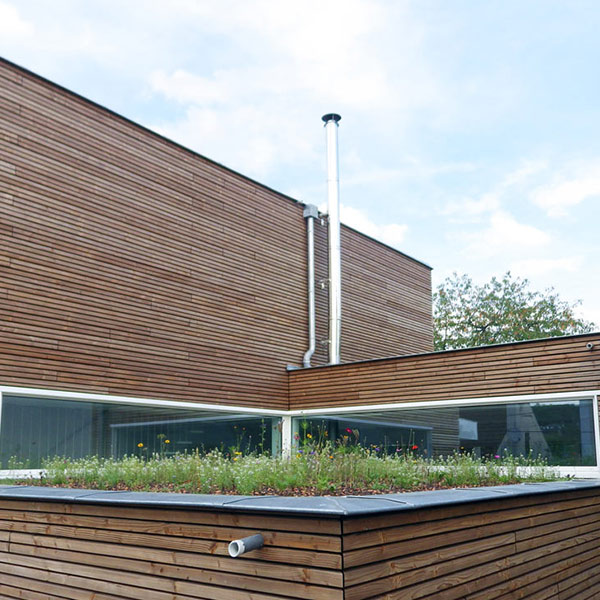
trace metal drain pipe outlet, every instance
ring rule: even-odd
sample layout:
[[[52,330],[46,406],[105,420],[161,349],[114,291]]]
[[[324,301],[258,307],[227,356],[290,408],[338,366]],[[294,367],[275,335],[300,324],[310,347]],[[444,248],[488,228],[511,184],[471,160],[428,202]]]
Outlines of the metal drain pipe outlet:
[[[323,116],[327,138],[328,186],[329,242],[329,364],[336,364],[340,362],[341,316],[341,260],[340,237],[339,194],[338,129],[338,123],[341,118],[339,114],[331,113]]]
[[[234,558],[242,555],[250,551],[262,548],[264,544],[264,539],[262,534],[256,534],[251,536],[236,540],[231,541],[228,546],[229,555]]]
[[[311,360],[316,348],[315,321],[315,270],[314,247],[314,222],[318,215],[318,210],[316,206],[312,205],[306,205],[303,214],[307,224],[307,269],[308,313],[308,326],[309,348],[305,353],[303,359],[303,367],[311,367]]]

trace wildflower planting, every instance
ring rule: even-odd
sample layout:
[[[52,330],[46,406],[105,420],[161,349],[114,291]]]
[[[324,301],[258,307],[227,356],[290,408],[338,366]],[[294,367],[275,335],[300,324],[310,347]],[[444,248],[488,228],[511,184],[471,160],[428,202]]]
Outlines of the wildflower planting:
[[[27,484],[108,490],[165,491],[192,493],[307,495],[331,495],[385,493],[454,487],[464,487],[553,480],[558,478],[557,472],[542,461],[520,457],[482,459],[469,454],[457,454],[432,460],[410,454],[381,455],[376,448],[365,449],[359,445],[352,446],[304,443],[289,457],[272,456],[212,450],[206,453],[176,454],[168,456],[155,454],[148,457],[133,455],[118,459],[91,457],[75,460],[56,458],[45,460],[41,478],[26,480]]]

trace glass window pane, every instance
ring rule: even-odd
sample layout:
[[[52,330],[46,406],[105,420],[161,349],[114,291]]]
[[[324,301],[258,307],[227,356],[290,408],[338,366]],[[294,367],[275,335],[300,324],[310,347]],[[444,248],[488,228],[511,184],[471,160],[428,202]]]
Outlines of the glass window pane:
[[[245,452],[278,452],[281,444],[279,418],[243,414],[118,404],[11,396],[3,395],[0,437],[0,459],[2,468],[7,468],[10,457],[26,462],[29,468],[38,468],[45,457],[62,456],[77,458],[92,455],[115,458],[133,454],[149,455],[156,453],[169,456],[178,452],[208,451],[215,448],[228,452],[234,449]]]
[[[443,456],[457,452],[471,452],[478,456],[489,457],[508,455],[544,458],[552,465],[584,466],[596,464],[596,456],[592,400],[577,400],[528,403],[517,403],[449,408],[431,408],[365,412],[294,420],[299,439],[309,431],[313,436],[320,435],[336,443],[360,443],[367,447],[376,447],[387,453],[409,452],[425,456]]]

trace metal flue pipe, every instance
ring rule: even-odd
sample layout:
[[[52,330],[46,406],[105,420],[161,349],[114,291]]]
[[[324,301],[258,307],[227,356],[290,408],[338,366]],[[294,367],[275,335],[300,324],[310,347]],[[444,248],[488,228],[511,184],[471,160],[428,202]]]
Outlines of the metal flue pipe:
[[[329,364],[336,364],[340,362],[341,318],[341,261],[340,238],[339,195],[338,125],[341,116],[331,112],[321,117],[325,124],[327,140],[328,185],[329,243]]]

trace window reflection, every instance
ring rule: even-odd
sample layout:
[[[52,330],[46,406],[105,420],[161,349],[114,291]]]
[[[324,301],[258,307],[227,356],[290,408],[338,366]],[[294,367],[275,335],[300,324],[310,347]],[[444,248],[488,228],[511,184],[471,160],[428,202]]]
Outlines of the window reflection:
[[[376,447],[387,453],[409,450],[423,456],[443,456],[456,452],[471,452],[477,456],[488,457],[511,455],[546,459],[550,465],[581,466],[596,465],[596,456],[592,400],[578,400],[529,403],[514,403],[446,408],[430,408],[364,412],[297,420],[295,427],[301,434],[303,426],[317,432],[320,428],[327,432],[328,438],[340,444],[346,429],[356,432],[360,443],[368,447]]]
[[[11,396],[3,395],[0,440],[0,460],[3,468],[7,468],[11,457],[31,468],[38,468],[45,457],[63,456],[77,458],[93,455],[118,458],[124,455],[150,455],[157,453],[166,456],[179,452],[208,451],[216,448],[228,452],[233,448],[245,452],[278,453],[281,447],[279,418],[265,417],[254,415],[118,404]]]

